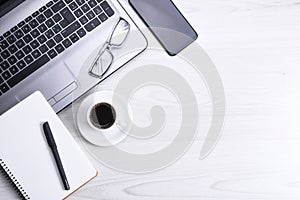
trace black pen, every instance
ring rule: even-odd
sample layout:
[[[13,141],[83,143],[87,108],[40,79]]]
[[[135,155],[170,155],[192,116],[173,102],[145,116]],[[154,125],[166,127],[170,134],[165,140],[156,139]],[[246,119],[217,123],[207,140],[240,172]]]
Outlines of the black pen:
[[[53,137],[52,132],[51,130],[48,122],[45,122],[43,125],[43,130],[47,140],[48,144],[50,147],[54,156],[59,172],[64,185],[65,190],[69,190],[70,188],[65,172],[59,155],[55,141]]]

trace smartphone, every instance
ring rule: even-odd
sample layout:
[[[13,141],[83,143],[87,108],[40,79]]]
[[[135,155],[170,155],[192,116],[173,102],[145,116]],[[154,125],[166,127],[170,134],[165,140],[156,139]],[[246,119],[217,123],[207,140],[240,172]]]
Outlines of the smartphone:
[[[171,0],[128,0],[130,5],[144,22],[158,40],[163,47],[169,55],[173,56],[177,54],[186,47],[196,40],[198,36],[196,32]]]

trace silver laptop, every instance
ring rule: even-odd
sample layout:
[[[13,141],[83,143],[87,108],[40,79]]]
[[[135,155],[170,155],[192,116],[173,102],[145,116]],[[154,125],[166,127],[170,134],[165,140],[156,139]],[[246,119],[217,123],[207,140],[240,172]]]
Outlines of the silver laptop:
[[[0,0],[0,114],[1,114],[35,91],[40,90],[57,113],[73,101],[74,97],[72,94],[76,91],[77,97],[85,92],[100,81],[98,79],[91,76],[82,68],[86,60],[95,49],[97,44],[103,44],[106,40],[116,22],[120,18],[120,13],[110,0]]]

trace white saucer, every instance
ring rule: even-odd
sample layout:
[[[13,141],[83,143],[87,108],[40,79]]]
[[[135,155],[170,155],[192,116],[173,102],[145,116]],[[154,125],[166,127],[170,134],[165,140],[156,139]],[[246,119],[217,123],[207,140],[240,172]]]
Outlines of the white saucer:
[[[114,145],[120,142],[127,137],[126,130],[129,130],[129,124],[130,120],[128,118],[130,111],[129,107],[128,109],[126,104],[124,103],[121,98],[115,95],[114,104],[112,104],[113,93],[108,91],[101,91],[93,93],[84,99],[79,107],[77,114],[77,126],[81,134],[86,140],[95,145],[100,146],[109,146]],[[104,129],[98,129],[91,126],[87,120],[88,113],[91,107],[98,103],[106,103],[111,104],[115,110],[116,114],[116,120],[114,124],[110,128]],[[122,122],[119,121],[122,119]]]

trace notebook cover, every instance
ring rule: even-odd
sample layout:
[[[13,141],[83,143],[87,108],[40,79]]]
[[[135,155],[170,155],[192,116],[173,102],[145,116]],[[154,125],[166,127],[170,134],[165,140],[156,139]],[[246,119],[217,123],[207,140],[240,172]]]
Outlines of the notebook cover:
[[[11,109],[7,112],[0,116],[0,158],[3,159],[9,169],[32,200],[49,199],[49,200],[64,199],[93,178],[97,176],[98,172],[89,161],[81,149],[40,92],[36,92]],[[48,145],[42,127],[42,123],[48,121],[54,136],[66,175],[70,185],[71,190],[65,191],[53,156],[51,150]]]

